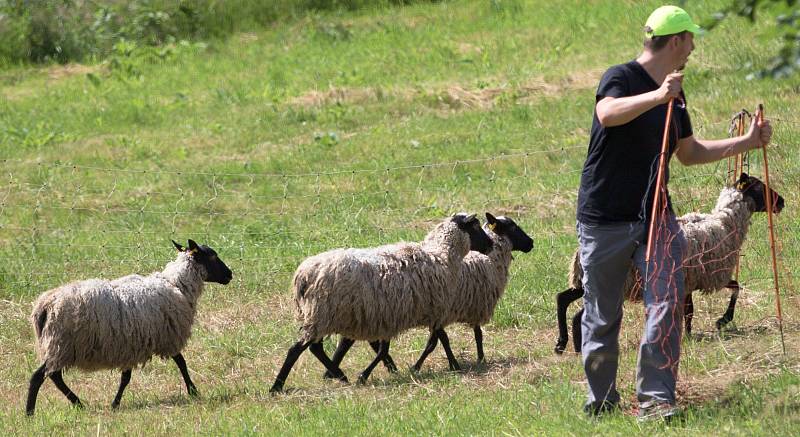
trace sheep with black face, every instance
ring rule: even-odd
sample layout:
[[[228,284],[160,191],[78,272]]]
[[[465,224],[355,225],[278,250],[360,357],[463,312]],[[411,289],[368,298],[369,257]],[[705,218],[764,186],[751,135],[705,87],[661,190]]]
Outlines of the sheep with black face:
[[[686,297],[684,308],[686,334],[690,334],[693,314],[692,291],[697,290],[708,293],[727,288],[732,292],[727,310],[716,323],[717,330],[721,329],[732,320],[739,291],[739,284],[731,278],[739,257],[739,253],[748,231],[752,213],[767,212],[766,187],[758,178],[742,173],[734,186],[724,188],[719,195],[716,205],[711,213],[689,213],[677,219],[688,244],[688,250],[682,266],[684,272]],[[576,252],[573,258],[569,276],[570,288],[557,294],[557,313],[559,336],[555,349],[555,353],[563,353],[568,341],[566,311],[569,304],[583,296],[583,272]],[[624,286],[627,300],[641,299],[642,276],[632,264]],[[573,318],[572,327],[575,351],[579,352],[581,348],[581,310]],[[772,200],[772,211],[779,212],[784,208],[784,198],[770,188],[770,196]]]
[[[446,310],[441,326],[426,326],[431,332],[425,349],[413,368],[418,372],[426,358],[435,348],[440,340],[445,348],[451,370],[459,370],[458,363],[450,351],[449,339],[444,328],[452,323],[463,323],[473,328],[477,350],[477,356],[479,363],[484,361],[482,326],[491,320],[495,307],[504,293],[508,280],[508,275],[513,251],[529,252],[533,247],[533,240],[510,218],[502,216],[496,217],[487,212],[484,230],[491,240],[493,248],[487,255],[473,250],[465,257],[459,280],[451,289],[452,303]],[[341,341],[332,359],[337,366],[354,341],[345,338]],[[387,353],[384,364],[390,371],[397,370],[393,360]],[[332,376],[326,372],[325,377]]]
[[[438,340],[445,344],[448,338],[443,328],[454,323],[463,323],[473,328],[477,351],[477,362],[484,362],[483,337],[481,326],[489,322],[499,301],[503,296],[508,280],[513,251],[530,252],[533,248],[533,240],[510,218],[502,216],[496,217],[487,212],[486,216],[487,222],[484,228],[493,244],[493,249],[488,255],[472,251],[464,260],[464,264],[457,286],[452,289],[453,303],[446,315],[444,325],[437,330],[432,328],[426,347],[413,368],[418,372],[428,354],[435,348]],[[451,370],[458,370],[458,363],[450,363]]]
[[[31,319],[35,334],[37,352],[41,365],[32,375],[27,398],[26,414],[33,415],[38,391],[47,376],[74,406],[82,406],[81,401],[63,381],[62,371],[73,367],[88,371],[107,369],[120,369],[123,374],[112,408],[118,407],[124,390],[130,379],[132,369],[149,361],[153,355],[173,359],[178,366],[190,395],[196,395],[197,391],[191,380],[181,352],[190,337],[198,302],[206,281],[227,284],[232,280],[232,272],[211,248],[188,239],[188,249],[173,241],[179,252],[177,258],[168,264],[163,271],[144,276],[133,274],[113,280],[91,279],[69,283],[43,293],[34,303]]]
[[[307,258],[297,269],[291,282],[301,333],[300,339],[291,347],[271,389],[274,393],[281,390],[290,371],[299,356],[308,347],[334,377],[346,381],[341,369],[331,361],[325,353],[321,342],[324,337],[333,334],[341,334],[344,338],[377,342],[378,353],[375,359],[360,375],[359,381],[364,382],[374,368],[388,353],[389,340],[406,330],[418,326],[441,326],[445,310],[452,303],[449,288],[459,277],[464,258],[471,249],[487,253],[491,248],[491,243],[474,215],[459,213],[441,222],[419,243],[403,242],[369,249],[337,249]]]

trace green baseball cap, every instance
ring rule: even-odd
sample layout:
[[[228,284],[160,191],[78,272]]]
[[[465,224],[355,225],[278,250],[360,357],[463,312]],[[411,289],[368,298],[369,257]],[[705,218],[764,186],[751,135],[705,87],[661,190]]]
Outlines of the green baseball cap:
[[[700,32],[700,27],[693,22],[691,18],[685,10],[679,7],[670,5],[658,7],[649,17],[644,25],[650,30],[646,32],[646,36],[650,38],[656,36],[671,35],[686,31],[696,34]]]

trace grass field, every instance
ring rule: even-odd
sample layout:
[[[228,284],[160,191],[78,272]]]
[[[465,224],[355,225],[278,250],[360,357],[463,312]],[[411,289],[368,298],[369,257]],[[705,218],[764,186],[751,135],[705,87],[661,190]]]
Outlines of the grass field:
[[[575,354],[555,355],[555,293],[565,288],[568,263],[575,246],[574,213],[579,174],[585,156],[596,84],[605,67],[635,58],[641,47],[640,27],[657,1],[447,1],[376,11],[317,14],[206,44],[179,44],[160,51],[132,49],[98,65],[16,67],[0,71],[0,351],[0,428],[19,435],[64,434],[434,434],[561,435],[653,433],[704,435],[792,434],[800,423],[800,321],[792,274],[800,265],[797,206],[800,183],[800,79],[745,81],[751,65],[763,65],[779,43],[768,24],[780,11],[769,11],[755,25],[733,18],[697,41],[684,81],[697,137],[724,138],[732,113],[763,101],[776,129],[769,157],[772,184],[787,200],[777,222],[786,356],[780,351],[766,217],[755,216],[743,255],[740,298],[734,327],[718,336],[713,325],[727,305],[727,295],[695,296],[695,338],[685,340],[678,392],[687,420],[680,425],[638,424],[633,416],[636,351],[644,315],[640,305],[626,304],[619,383],[626,411],[596,422],[579,412],[586,392],[580,360]],[[424,346],[427,331],[406,332],[391,348],[402,370],[393,376],[379,366],[365,387],[322,380],[322,365],[305,353],[287,381],[287,393],[272,397],[267,392],[297,332],[287,284],[302,258],[335,247],[376,245],[399,240],[419,240],[438,219],[457,210],[511,215],[536,241],[533,252],[516,256],[508,289],[484,335],[488,363],[476,364],[471,329],[451,327],[451,342],[466,371],[452,374],[440,349],[434,352],[419,375],[407,370]],[[215,248],[235,274],[231,285],[210,285],[202,297],[194,333],[184,354],[201,397],[189,399],[174,364],[157,359],[135,372],[118,411],[110,410],[119,372],[66,373],[66,381],[88,407],[74,411],[50,382],[44,383],[34,418],[23,417],[29,375],[38,367],[28,317],[33,299],[41,292],[69,280],[157,271],[175,256],[170,241],[191,238]],[[672,166],[671,196],[679,213],[711,209],[726,176],[727,162],[694,167]],[[342,366],[352,381],[372,355],[359,343]],[[726,2],[685,2],[695,17],[708,16]],[[751,155],[751,174],[763,175],[761,153]]]

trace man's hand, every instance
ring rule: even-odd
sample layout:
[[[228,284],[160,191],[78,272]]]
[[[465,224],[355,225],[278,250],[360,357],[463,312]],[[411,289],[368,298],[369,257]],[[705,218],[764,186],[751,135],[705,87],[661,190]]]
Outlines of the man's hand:
[[[767,144],[770,142],[772,134],[772,128],[768,119],[764,119],[759,123],[756,118],[753,118],[750,128],[746,136],[751,148],[757,148]]]
[[[676,72],[668,74],[659,89],[659,95],[660,93],[662,103],[666,103],[672,98],[679,98],[682,88],[683,73]]]

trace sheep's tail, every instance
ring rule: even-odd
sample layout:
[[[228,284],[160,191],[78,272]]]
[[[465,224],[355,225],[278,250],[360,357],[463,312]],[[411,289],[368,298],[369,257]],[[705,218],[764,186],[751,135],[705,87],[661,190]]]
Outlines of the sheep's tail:
[[[52,301],[49,294],[39,298],[34,304],[30,319],[35,335],[35,348],[37,355],[41,358],[45,353],[42,349],[42,345],[43,337],[45,333],[45,329],[52,313]]]
[[[576,250],[573,255],[572,264],[569,273],[568,281],[568,285],[572,288],[579,289],[583,288],[582,282],[583,272],[582,267],[580,263],[579,250]]]
[[[37,340],[41,339],[42,333],[44,329],[47,319],[48,313],[46,308],[38,307],[34,310],[32,316],[35,334]]]
[[[298,270],[292,279],[291,290],[292,290],[293,300],[295,307],[295,317],[298,322],[303,323],[305,320],[303,308],[303,304],[305,300],[305,297],[311,283],[309,280],[308,276],[303,270]]]
[[[292,284],[293,297],[297,301],[305,297],[305,293],[308,287],[309,283],[305,275],[301,274],[296,274],[293,279]]]

